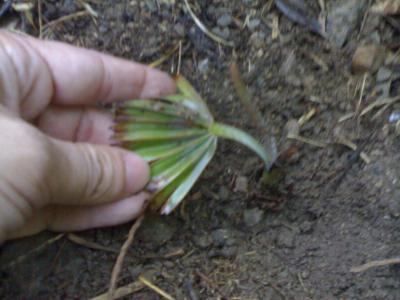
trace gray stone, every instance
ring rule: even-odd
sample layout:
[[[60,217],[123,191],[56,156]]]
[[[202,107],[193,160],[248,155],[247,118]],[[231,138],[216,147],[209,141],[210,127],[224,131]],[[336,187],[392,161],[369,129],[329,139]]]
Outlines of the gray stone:
[[[329,39],[335,44],[341,48],[356,27],[360,22],[367,8],[368,1],[364,0],[342,0],[340,1],[333,1],[332,6],[328,11],[326,30]]]
[[[364,45],[360,45],[355,52],[352,59],[352,63],[351,68],[354,73],[362,74],[366,72],[370,72],[375,73],[381,66],[385,60],[386,54],[385,48],[378,44],[368,44]]]
[[[258,170],[263,166],[261,161],[260,161],[258,157],[249,157],[245,162],[242,169],[243,174],[244,174],[248,176],[252,174],[257,170]]]
[[[257,208],[251,208],[253,209],[248,209],[244,211],[243,216],[244,222],[246,226],[251,227],[257,225],[263,219],[264,213],[263,211]]]
[[[208,58],[201,60],[198,64],[198,69],[201,74],[206,74],[208,72],[209,68],[209,59]]]
[[[400,110],[394,110],[390,115],[388,119],[389,122],[392,123],[397,123],[400,119]]]
[[[229,189],[225,186],[220,186],[218,193],[218,195],[220,199],[220,200],[225,201],[229,199],[230,193]]]
[[[295,247],[295,232],[292,230],[288,230],[290,229],[283,228],[278,235],[276,241],[277,246],[283,248],[287,248],[291,249]]]
[[[214,230],[211,234],[213,241],[213,242],[216,247],[231,246],[235,244],[236,242],[233,232],[227,229],[216,229],[218,230]]]
[[[313,229],[313,223],[309,221],[307,221],[303,222],[300,226],[300,229],[301,233],[305,234],[309,234],[312,233]]]
[[[226,27],[222,28],[218,27],[214,27],[212,30],[213,33],[220,37],[224,39],[228,39],[230,34],[230,32],[228,28]]]
[[[231,247],[223,247],[220,251],[220,255],[225,258],[228,258],[235,257],[237,253],[237,247],[233,246],[229,246]]]
[[[213,242],[213,240],[211,236],[207,234],[203,235],[199,235],[201,236],[196,235],[194,236],[192,240],[193,240],[194,244],[198,247],[202,249],[208,248]]]
[[[238,176],[235,181],[235,185],[234,190],[236,192],[240,192],[247,193],[248,191],[248,181],[247,177],[243,176]]]
[[[266,40],[266,36],[265,33],[256,31],[258,32],[256,32],[252,33],[249,40],[252,46],[257,49],[262,48],[265,44]]]
[[[247,24],[248,29],[251,31],[253,31],[258,28],[261,22],[260,19],[258,19],[254,18],[256,19],[251,19]]]
[[[186,32],[185,29],[185,27],[181,24],[177,23],[179,24],[174,25],[174,30],[177,36],[180,37],[184,37]]]
[[[237,253],[237,247],[233,246],[228,246],[220,249],[213,249],[208,252],[208,256],[211,258],[217,257],[230,258],[235,257]]]
[[[138,232],[138,239],[146,243],[150,243],[153,247],[157,247],[162,245],[168,241],[172,239],[173,236],[176,231],[176,225],[171,222],[166,221],[166,218],[156,215],[152,215],[145,218]]]
[[[230,25],[232,22],[232,17],[229,13],[225,13],[219,17],[217,21],[218,26],[222,27],[226,27]]]
[[[392,70],[389,69],[384,67],[381,67],[378,71],[376,77],[377,82],[380,82],[384,81],[389,80],[392,74]]]

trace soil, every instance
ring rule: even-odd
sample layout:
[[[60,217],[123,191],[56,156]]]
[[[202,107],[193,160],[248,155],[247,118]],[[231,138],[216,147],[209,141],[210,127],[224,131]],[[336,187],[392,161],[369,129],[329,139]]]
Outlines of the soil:
[[[373,119],[375,111],[360,118],[351,118],[343,122],[338,120],[347,113],[356,111],[364,76],[351,74],[350,69],[353,54],[358,45],[373,38],[384,46],[398,47],[398,34],[385,18],[362,18],[344,46],[340,48],[307,28],[292,22],[267,1],[229,0],[197,1],[194,11],[207,26],[235,43],[235,49],[219,45],[201,32],[184,8],[184,2],[171,0],[125,1],[86,1],[98,13],[98,17],[82,16],[57,24],[44,32],[44,38],[59,40],[145,63],[153,62],[182,41],[181,73],[190,80],[204,97],[218,120],[245,129],[262,140],[263,134],[254,124],[252,116],[247,114],[231,83],[229,67],[234,57],[253,97],[253,101],[277,139],[279,150],[296,146],[296,153],[281,165],[286,175],[279,185],[279,192],[260,189],[257,183],[261,164],[250,151],[229,141],[221,141],[216,156],[181,207],[168,217],[153,215],[146,219],[129,251],[120,276],[119,287],[135,281],[141,273],[176,299],[400,299],[400,265],[386,265],[355,273],[350,268],[372,261],[398,257],[400,252],[400,140],[387,116],[397,107],[392,105]],[[48,233],[8,243],[0,249],[0,298],[5,299],[79,299],[90,298],[107,291],[111,272],[118,250],[126,237],[130,224],[122,226],[79,233],[80,237],[106,247],[111,251],[89,249],[63,237],[32,252],[28,252],[56,235]],[[355,152],[344,146],[330,143],[324,148],[286,139],[287,122],[300,117],[314,108],[318,113],[299,130],[302,136],[318,141],[332,142],[339,131],[360,147],[372,159],[368,165]],[[83,9],[77,1],[42,1],[42,16],[44,24]],[[374,100],[375,76],[367,73],[363,94],[362,109]],[[30,24],[23,12],[4,16],[16,20],[20,29],[37,37],[38,33]],[[124,298],[129,299],[161,299],[154,291],[144,288]],[[167,71],[176,72],[179,56],[174,55],[160,67]],[[273,40],[271,26],[274,17],[279,17],[279,36]],[[328,5],[334,6],[340,1],[326,1]],[[34,7],[32,18],[37,21],[37,11]],[[247,17],[249,21],[248,26],[242,26]]]

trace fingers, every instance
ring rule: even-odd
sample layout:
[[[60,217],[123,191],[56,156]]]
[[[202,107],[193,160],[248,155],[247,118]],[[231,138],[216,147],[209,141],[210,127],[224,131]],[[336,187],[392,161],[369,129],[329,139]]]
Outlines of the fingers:
[[[102,101],[109,101],[128,100],[139,97],[143,98],[154,97],[174,92],[175,86],[174,81],[165,73],[137,63],[103,54],[93,51],[79,48],[58,42],[42,41],[31,38],[15,35],[0,29],[0,77],[6,79],[0,82],[0,89],[2,93],[1,101],[12,111],[28,120],[35,119],[50,102],[61,105],[89,105]]]
[[[79,104],[90,104],[100,101],[107,101],[126,100],[138,97],[156,97],[162,94],[170,93],[174,91],[175,85],[172,79],[166,74],[162,72],[140,64],[117,58],[86,49],[78,48],[58,42],[42,41],[30,38],[25,41],[44,59],[49,68],[52,75],[54,86],[54,92],[53,99],[55,103],[64,105]]]
[[[68,107],[50,106],[41,116],[37,123],[39,128],[44,132],[53,137],[67,141],[82,142],[86,142],[98,144],[110,144],[111,140],[112,132],[111,128],[113,121],[111,114],[100,110],[89,108],[80,108]]]
[[[149,177],[149,168],[146,162],[140,157],[134,153],[111,147],[105,146],[82,143],[73,143],[56,140],[54,140],[54,147],[52,155],[51,168],[51,174],[47,179],[51,204],[86,205],[91,205],[115,201],[136,193],[144,188],[148,181]]]
[[[116,202],[92,206],[61,206],[55,205],[46,207],[37,212],[19,229],[7,235],[7,239],[11,239],[34,234],[46,229],[54,231],[79,231],[94,228],[112,226],[122,224],[132,220],[138,217],[145,207],[148,195],[144,193],[139,194]]]

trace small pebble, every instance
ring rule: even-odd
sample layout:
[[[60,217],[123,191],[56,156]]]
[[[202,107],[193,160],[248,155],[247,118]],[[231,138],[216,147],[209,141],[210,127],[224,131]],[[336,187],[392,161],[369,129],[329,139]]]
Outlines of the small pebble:
[[[198,247],[202,249],[208,248],[211,244],[212,244],[213,240],[211,236],[207,234],[208,235],[201,235],[199,236],[195,235],[192,240],[193,240],[194,244]]]
[[[389,122],[391,123],[395,123],[399,121],[400,119],[400,111],[396,111],[398,110],[394,111],[390,114],[389,118]]]
[[[229,195],[230,193],[229,189],[225,186],[222,186],[219,188],[218,195],[220,199],[220,200],[225,201],[229,199]]]
[[[175,263],[171,261],[168,261],[168,260],[164,262],[163,265],[165,267],[168,269],[171,269],[175,267]]]
[[[200,73],[204,75],[205,74],[208,72],[209,68],[209,59],[207,58],[202,60],[198,63],[198,69]]]
[[[234,247],[224,247],[220,249],[213,249],[208,252],[208,256],[211,258],[217,257],[230,258],[235,257],[237,253],[237,247],[233,246]]]
[[[251,208],[253,209],[248,209],[244,211],[243,216],[244,222],[246,226],[251,227],[257,225],[263,219],[264,213],[263,211],[257,208]]]
[[[220,27],[214,27],[212,30],[212,32],[221,38],[226,39],[228,39],[230,34],[229,28],[225,27],[221,29]]]
[[[252,46],[257,49],[261,48],[265,45],[266,41],[266,37],[265,33],[261,32],[254,32],[250,37],[250,39],[249,40]]]
[[[141,226],[137,233],[138,239],[142,241],[151,245],[156,248],[162,245],[168,241],[172,239],[177,229],[176,224],[173,222],[167,221],[163,218],[159,216],[148,216],[143,222],[143,226]]]
[[[309,221],[307,221],[303,222],[300,226],[300,229],[301,233],[305,234],[309,234],[312,233],[313,229],[313,223]]]
[[[295,235],[294,231],[284,228],[285,229],[281,230],[277,237],[276,243],[278,247],[291,249],[295,247]]]
[[[226,13],[223,14],[223,15],[218,18],[217,22],[218,26],[222,27],[226,27],[230,25],[232,22],[232,18],[230,14]]]
[[[211,234],[213,241],[213,242],[216,247],[231,246],[235,244],[236,242],[233,234],[230,230],[226,229],[216,229],[218,230],[214,230]]]
[[[253,31],[258,28],[261,22],[259,19],[253,19],[251,20],[247,23],[248,30]]]
[[[185,35],[185,28],[181,23],[180,25],[179,23],[174,26],[174,30],[177,36],[180,37],[184,37]]]
[[[358,47],[353,57],[351,67],[353,73],[358,74],[368,72],[376,72],[380,68],[384,61],[385,57],[385,49],[381,45],[373,44],[369,44],[367,45],[362,45]]]
[[[238,176],[235,181],[235,185],[234,190],[236,192],[242,192],[246,193],[248,190],[248,182],[247,177],[243,176]]]

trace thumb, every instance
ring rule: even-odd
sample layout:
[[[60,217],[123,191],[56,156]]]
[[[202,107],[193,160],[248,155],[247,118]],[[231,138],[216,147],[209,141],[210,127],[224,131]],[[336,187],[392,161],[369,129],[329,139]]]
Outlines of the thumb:
[[[58,140],[54,140],[51,157],[53,161],[50,165],[51,169],[49,173],[48,186],[50,194],[49,201],[53,204],[86,205],[91,205],[119,200],[130,195],[132,195],[143,189],[149,179],[149,168],[146,162],[139,156],[133,153],[120,149],[108,146],[88,144],[86,143],[72,143]]]

